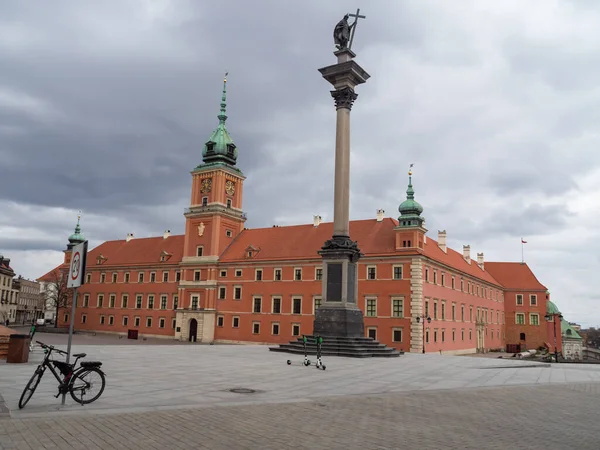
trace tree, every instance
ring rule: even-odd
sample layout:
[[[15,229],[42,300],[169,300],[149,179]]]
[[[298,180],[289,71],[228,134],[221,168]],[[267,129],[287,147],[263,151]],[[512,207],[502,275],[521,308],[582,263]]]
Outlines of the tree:
[[[55,310],[56,316],[54,326],[57,327],[59,315],[59,310],[62,308],[68,308],[72,305],[73,289],[67,287],[67,282],[68,278],[65,270],[56,269],[49,274],[49,280],[47,281],[44,293],[47,306]]]

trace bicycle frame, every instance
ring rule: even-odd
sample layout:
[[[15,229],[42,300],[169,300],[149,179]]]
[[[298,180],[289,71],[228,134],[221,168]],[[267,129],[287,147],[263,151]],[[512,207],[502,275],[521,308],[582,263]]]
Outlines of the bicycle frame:
[[[60,376],[57,370],[52,363],[53,360],[50,359],[52,352],[56,350],[60,353],[66,353],[57,349],[51,348],[45,349],[46,355],[39,367],[42,371],[42,376],[45,371],[47,367],[57,380],[59,384],[59,393],[62,393],[62,390],[69,386],[75,375],[88,369],[82,368],[84,367],[75,368],[77,361],[81,358],[76,358],[73,364],[68,364],[71,366],[71,370],[68,374],[61,377],[62,373],[61,371]]]

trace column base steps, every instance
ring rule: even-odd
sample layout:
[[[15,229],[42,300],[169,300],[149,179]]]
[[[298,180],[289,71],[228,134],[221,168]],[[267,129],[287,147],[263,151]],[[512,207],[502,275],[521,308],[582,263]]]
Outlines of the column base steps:
[[[364,337],[351,338],[349,337],[334,337],[322,336],[323,340],[321,351],[322,356],[336,356],[362,358],[377,357],[397,357],[403,355],[404,351],[399,351],[380,343],[372,338]],[[300,336],[297,340],[291,341],[287,344],[281,344],[277,347],[269,347],[269,351],[297,354],[304,354],[303,340]],[[306,347],[308,355],[316,355],[317,346],[315,336],[307,336],[307,342]]]

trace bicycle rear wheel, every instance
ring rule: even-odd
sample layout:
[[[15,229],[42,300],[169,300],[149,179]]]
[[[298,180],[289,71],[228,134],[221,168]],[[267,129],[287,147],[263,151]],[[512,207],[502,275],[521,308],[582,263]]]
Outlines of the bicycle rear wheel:
[[[19,409],[22,409],[28,402],[32,396],[36,389],[43,375],[44,371],[38,367],[23,391],[19,401]]]
[[[88,404],[93,402],[99,398],[105,389],[105,376],[103,372],[96,368],[91,368],[76,374],[70,384],[69,391],[73,400],[81,404]]]

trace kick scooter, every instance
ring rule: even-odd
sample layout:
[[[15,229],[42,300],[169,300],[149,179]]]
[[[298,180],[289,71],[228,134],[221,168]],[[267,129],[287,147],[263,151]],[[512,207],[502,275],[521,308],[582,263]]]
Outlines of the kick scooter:
[[[310,366],[312,362],[308,359],[307,350],[307,338],[304,334],[303,337],[303,342],[304,356],[304,360],[300,363],[305,366]],[[287,360],[287,364],[290,365],[292,364],[292,360]]]

